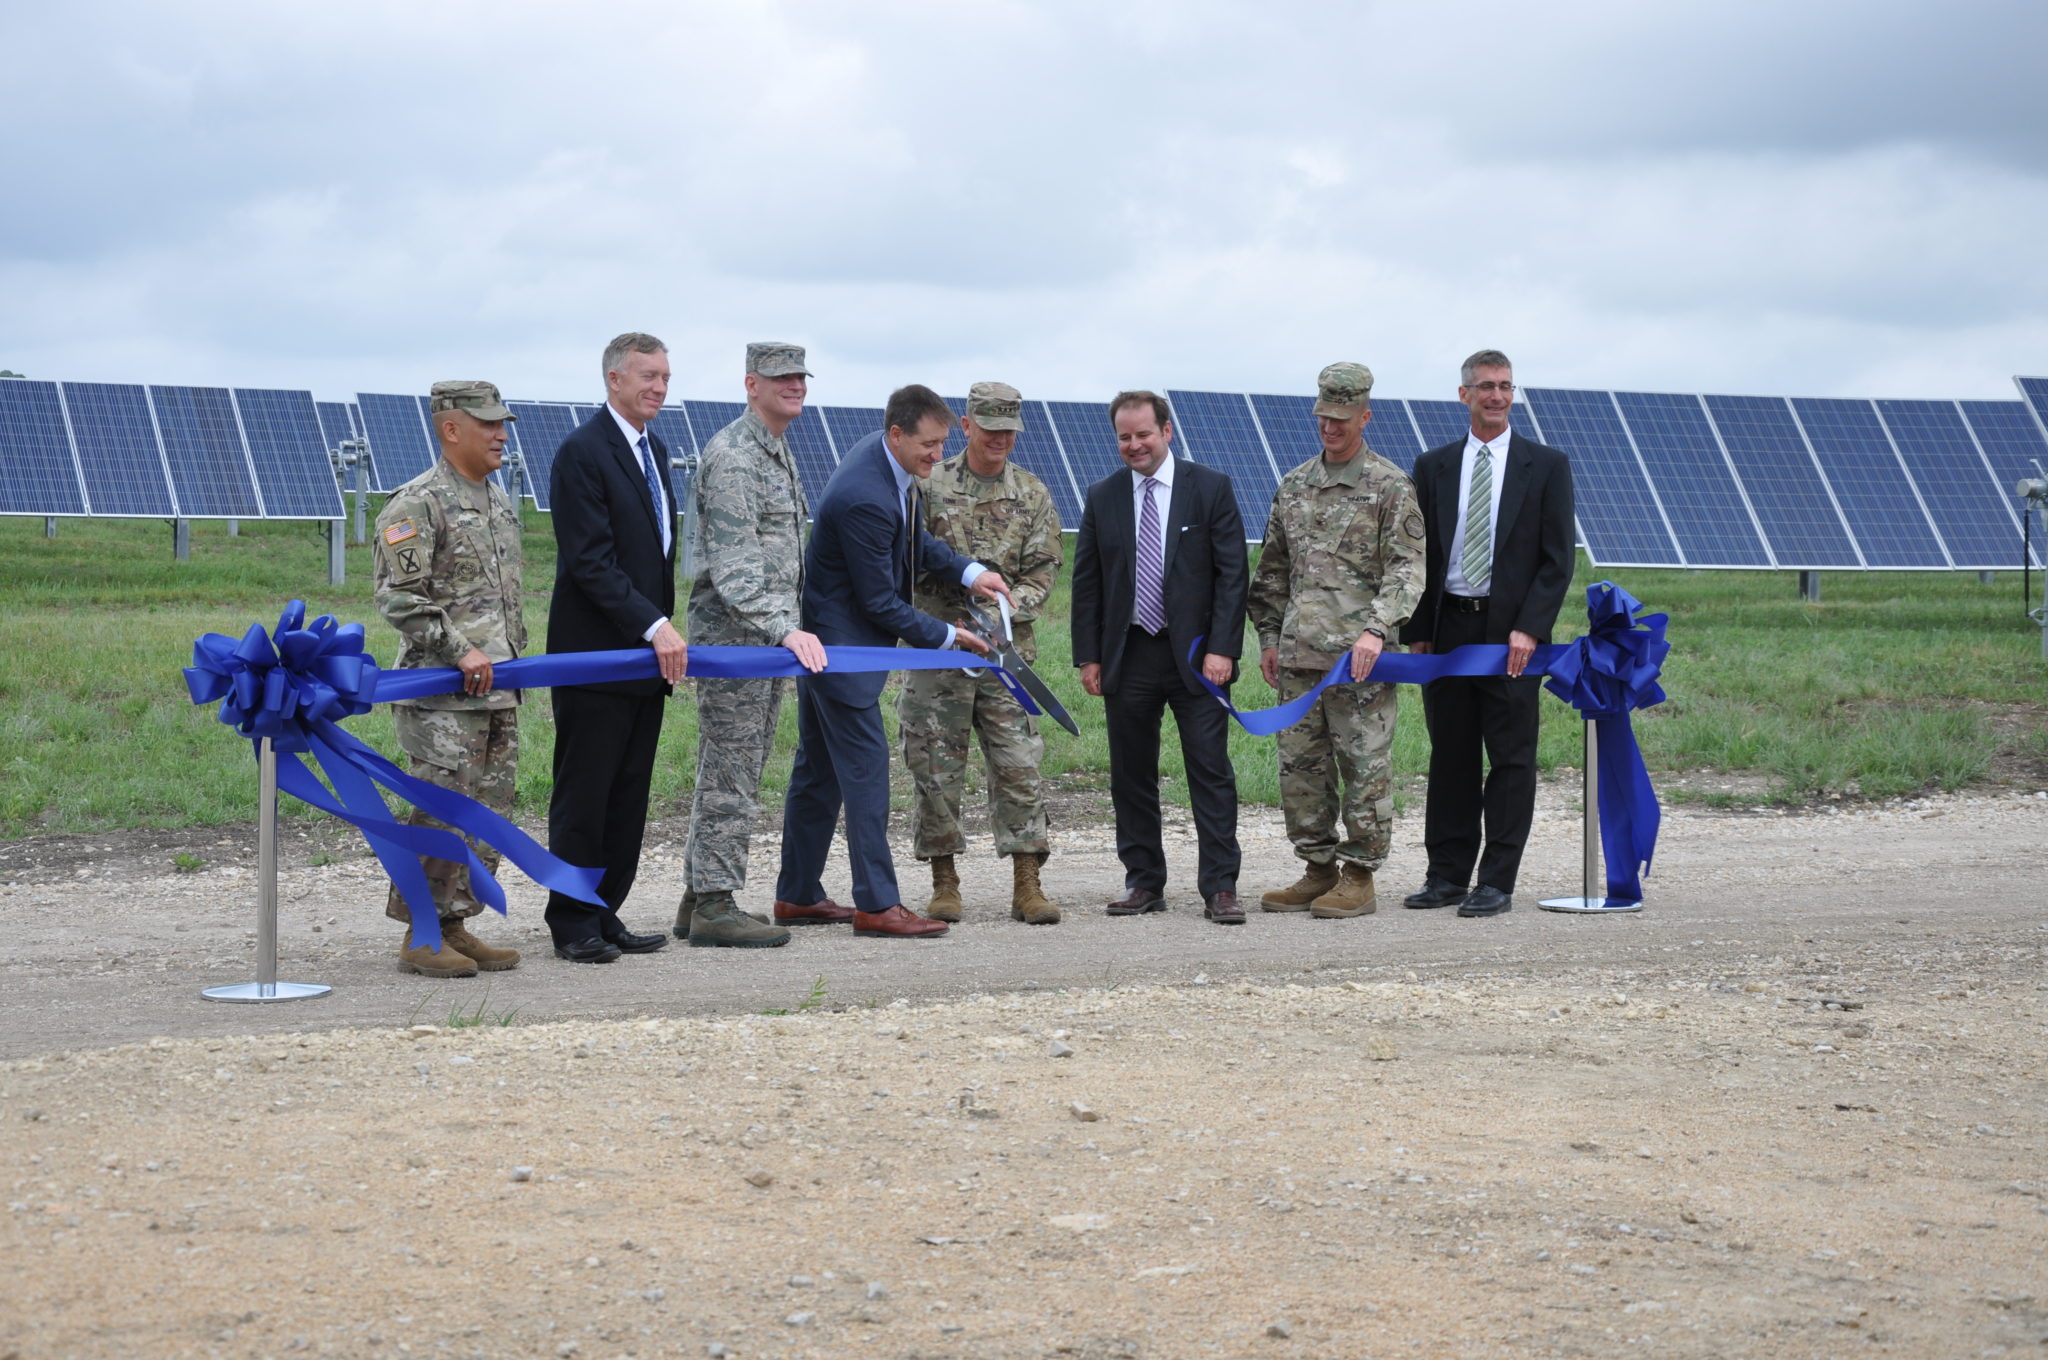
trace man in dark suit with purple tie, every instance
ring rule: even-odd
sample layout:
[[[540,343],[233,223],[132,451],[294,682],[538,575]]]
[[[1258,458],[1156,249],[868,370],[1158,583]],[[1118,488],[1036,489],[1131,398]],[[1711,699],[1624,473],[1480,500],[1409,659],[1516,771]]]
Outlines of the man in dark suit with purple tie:
[[[1106,907],[1111,916],[1164,911],[1167,873],[1161,830],[1158,759],[1163,713],[1170,706],[1175,716],[1198,838],[1198,884],[1208,919],[1223,924],[1244,923],[1235,888],[1240,863],[1234,771],[1228,755],[1228,714],[1197,680],[1187,658],[1197,638],[1203,638],[1202,674],[1220,687],[1231,684],[1242,649],[1248,577],[1246,539],[1228,475],[1173,456],[1170,410],[1163,396],[1132,390],[1112,399],[1110,417],[1125,467],[1090,487],[1077,540],[1072,590],[1072,657],[1087,692],[1105,700],[1119,856],[1126,868],[1126,894]]]

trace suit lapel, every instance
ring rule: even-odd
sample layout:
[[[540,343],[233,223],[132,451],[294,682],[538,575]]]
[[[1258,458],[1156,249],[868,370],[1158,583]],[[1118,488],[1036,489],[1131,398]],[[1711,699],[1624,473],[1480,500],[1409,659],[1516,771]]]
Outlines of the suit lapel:
[[[662,504],[658,510],[647,493],[647,479],[636,448],[628,443],[617,419],[608,405],[600,408],[596,418],[602,421],[615,457],[632,485],[640,488],[641,494],[635,498],[642,507],[657,545],[661,542],[660,526],[657,515],[666,511],[666,489],[662,494]],[[649,440],[651,452],[656,446],[656,441],[650,433]],[[665,460],[657,453],[657,467]]]
[[[1437,468],[1435,474],[1438,480],[1434,506],[1437,523],[1429,528],[1434,540],[1445,545],[1446,553],[1462,517],[1463,509],[1460,499],[1460,486],[1464,445],[1455,446],[1454,453]]]
[[[1505,463],[1500,500],[1494,524],[1493,543],[1496,555],[1506,526],[1516,523],[1529,482],[1533,458],[1526,441],[1518,434],[1512,434]]]
[[[1190,501],[1193,494],[1188,473],[1188,465],[1182,462],[1176,469],[1176,477],[1171,493],[1163,530],[1165,537],[1162,576],[1162,592],[1171,576],[1182,528],[1190,522]]]

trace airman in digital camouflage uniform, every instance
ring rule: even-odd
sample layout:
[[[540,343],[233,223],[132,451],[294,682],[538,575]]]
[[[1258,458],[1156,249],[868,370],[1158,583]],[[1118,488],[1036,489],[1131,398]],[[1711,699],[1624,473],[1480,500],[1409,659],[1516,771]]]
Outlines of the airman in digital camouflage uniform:
[[[1315,407],[1322,452],[1283,476],[1273,501],[1261,556],[1248,595],[1248,614],[1260,638],[1262,674],[1284,702],[1305,693],[1348,651],[1352,681],[1365,681],[1383,648],[1413,612],[1423,588],[1425,529],[1410,479],[1365,444],[1372,374],[1363,364],[1334,363],[1320,373]],[[1309,911],[1317,917],[1347,918],[1375,911],[1374,875],[1390,851],[1392,820],[1389,753],[1396,719],[1396,686],[1353,682],[1327,689],[1305,719],[1278,734],[1281,798],[1287,833],[1307,868],[1295,885],[1263,894],[1265,911]],[[1340,813],[1346,836],[1337,839]]]
[[[779,342],[754,342],[746,348],[747,411],[703,445],[695,485],[698,536],[688,618],[690,645],[786,646],[813,672],[823,667],[823,644],[799,626],[807,502],[785,432],[801,413],[810,376],[803,347]],[[758,814],[758,791],[789,682],[785,679],[741,679],[697,678],[698,746],[691,829],[685,857],[685,891],[673,932],[694,946],[775,947],[788,943],[788,925],[849,921],[853,912],[826,899],[816,904],[777,904],[775,923],[739,908],[735,896],[746,885],[751,834]]]
[[[917,799],[915,854],[933,865],[933,895],[926,915],[942,921],[961,921],[963,905],[955,857],[967,849],[960,819],[970,732],[978,733],[985,761],[996,854],[1013,859],[1012,918],[1032,924],[1057,923],[1061,911],[1042,889],[1039,869],[1050,853],[1040,774],[1044,743],[1035,718],[1025,713],[1001,682],[987,671],[915,670],[906,673],[898,712],[904,762],[915,782]],[[1056,507],[1042,481],[1009,459],[1023,422],[1020,393],[1005,383],[974,383],[961,424],[968,442],[964,452],[939,464],[926,484],[923,499],[928,527],[936,537],[999,573],[1011,586],[1013,630],[1018,652],[1027,663],[1037,658],[1032,626],[1050,593],[1062,560],[1061,526]],[[969,593],[958,585],[923,574],[916,585],[915,608],[955,625],[971,625],[964,611]]]
[[[458,667],[464,678],[462,691],[392,705],[397,739],[414,775],[510,814],[515,796],[520,692],[493,688],[493,665],[518,658],[526,644],[521,592],[521,524],[507,493],[486,480],[501,464],[511,415],[494,384],[451,380],[433,385],[429,411],[442,454],[430,470],[396,490],[377,519],[375,597],[378,610],[402,634],[397,667]],[[438,951],[413,942],[408,908],[395,886],[387,898],[387,916],[409,924],[399,958],[403,969],[440,979],[516,967],[519,953],[485,944],[467,930],[466,919],[480,911],[465,863],[422,857],[444,938]],[[475,853],[495,872],[499,859],[496,852],[479,844]],[[443,824],[415,808],[412,825],[439,827]]]

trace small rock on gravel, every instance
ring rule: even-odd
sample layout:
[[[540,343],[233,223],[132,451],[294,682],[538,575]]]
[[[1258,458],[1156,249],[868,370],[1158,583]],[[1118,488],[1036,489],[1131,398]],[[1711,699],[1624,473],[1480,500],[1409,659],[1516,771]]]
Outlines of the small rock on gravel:
[[[743,1179],[749,1184],[760,1189],[769,1188],[774,1182],[774,1176],[769,1172],[763,1169],[756,1169],[746,1174]]]
[[[515,1166],[510,1170],[509,1180],[514,1183],[526,1183],[531,1181],[533,1177],[533,1168],[529,1166]]]
[[[1075,1051],[1073,1047],[1057,1040],[1048,1043],[1047,1055],[1052,1058],[1058,1059],[1072,1056]]]
[[[1267,1337],[1278,1339],[1286,1339],[1292,1336],[1292,1329],[1290,1324],[1284,1320],[1274,1320],[1266,1325],[1264,1330]]]
[[[1070,1112],[1075,1119],[1084,1122],[1096,1122],[1101,1119],[1101,1115],[1083,1102],[1075,1101],[1070,1104]]]

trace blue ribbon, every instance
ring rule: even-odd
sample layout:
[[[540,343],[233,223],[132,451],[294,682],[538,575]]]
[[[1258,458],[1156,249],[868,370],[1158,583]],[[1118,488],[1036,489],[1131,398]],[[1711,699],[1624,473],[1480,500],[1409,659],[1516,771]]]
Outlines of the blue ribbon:
[[[1603,581],[1587,587],[1588,633],[1571,642],[1538,646],[1523,674],[1548,676],[1544,686],[1597,725],[1599,744],[1598,808],[1610,906],[1642,901],[1640,878],[1652,861],[1662,815],[1627,714],[1662,702],[1666,696],[1656,680],[1671,646],[1665,639],[1668,615],[1640,615],[1641,604],[1617,585]],[[1426,684],[1439,679],[1505,676],[1508,650],[1504,645],[1467,645],[1442,654],[1382,653],[1365,683]],[[1242,711],[1200,671],[1198,638],[1188,658],[1196,677],[1248,733],[1270,736],[1300,721],[1330,686],[1350,683],[1350,655],[1346,651],[1311,689],[1287,703],[1266,710]]]
[[[393,817],[379,789],[387,789],[451,827],[499,851],[542,887],[606,908],[596,890],[602,871],[564,863],[503,816],[469,797],[413,777],[344,730],[339,723],[381,704],[460,692],[464,681],[458,668],[381,669],[364,648],[364,628],[323,615],[307,624],[302,600],[286,605],[273,635],[254,623],[239,641],[213,632],[198,638],[185,677],[194,704],[220,703],[218,719],[253,742],[270,738],[279,756],[280,789],[357,827],[408,905],[416,942],[440,947],[439,919],[419,857],[426,856],[465,863],[478,901],[504,915],[505,892],[462,835],[437,828],[408,826]],[[494,688],[546,688],[658,677],[658,663],[651,648],[527,657],[493,666]],[[882,647],[827,647],[827,668],[839,672],[987,667],[994,670],[1026,712],[1039,713],[1037,705],[1008,671],[982,658],[956,652]],[[767,678],[808,674],[785,647],[692,647],[688,665],[692,677]],[[331,793],[304,760],[308,754],[326,776]]]

